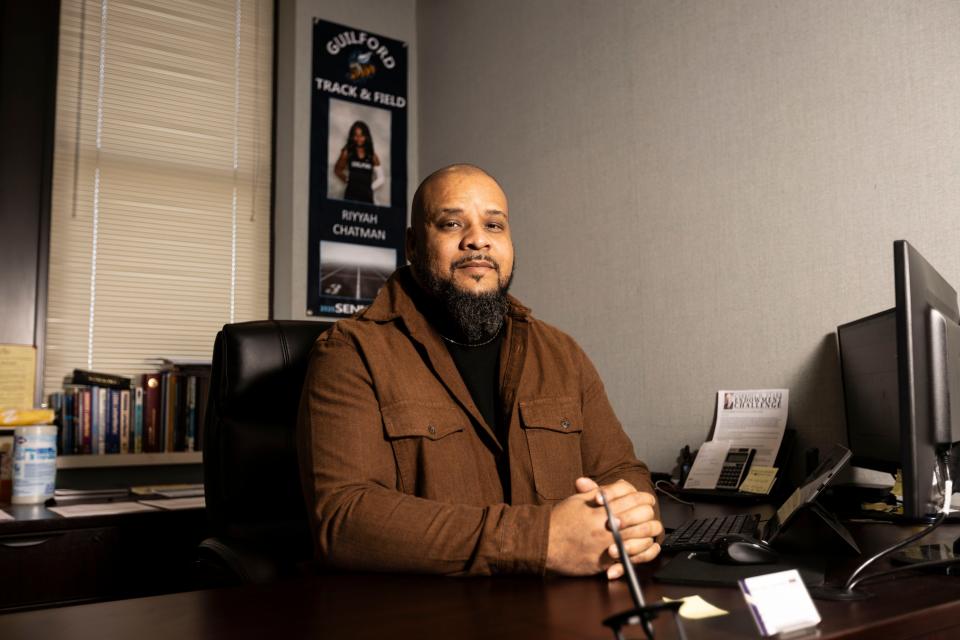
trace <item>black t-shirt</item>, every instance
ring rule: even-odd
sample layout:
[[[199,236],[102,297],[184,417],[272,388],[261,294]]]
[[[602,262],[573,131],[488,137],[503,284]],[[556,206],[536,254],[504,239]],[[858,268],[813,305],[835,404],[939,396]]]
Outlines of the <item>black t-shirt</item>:
[[[453,360],[475,404],[487,423],[494,431],[503,449],[497,459],[497,468],[504,494],[505,501],[510,502],[510,481],[506,417],[501,415],[499,407],[499,358],[504,332],[502,327],[495,339],[486,344],[475,346],[466,346],[444,341]]]
[[[464,346],[444,340],[446,345],[475,403],[481,414],[497,435],[499,439],[503,440],[501,420],[499,413],[499,355],[503,339],[503,330],[489,343],[477,346]]]
[[[348,178],[343,199],[355,201],[373,203],[372,187],[373,159],[369,157],[361,159],[353,151],[348,158]]]

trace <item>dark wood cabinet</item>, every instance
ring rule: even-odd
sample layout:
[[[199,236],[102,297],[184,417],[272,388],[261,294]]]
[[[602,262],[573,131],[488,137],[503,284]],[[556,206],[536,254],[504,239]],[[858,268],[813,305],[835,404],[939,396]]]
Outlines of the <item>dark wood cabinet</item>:
[[[48,606],[87,601],[117,599],[183,591],[195,588],[194,567],[197,546],[205,536],[206,523],[204,510],[168,511],[66,519],[41,507],[0,506],[19,519],[0,523],[0,611]]]

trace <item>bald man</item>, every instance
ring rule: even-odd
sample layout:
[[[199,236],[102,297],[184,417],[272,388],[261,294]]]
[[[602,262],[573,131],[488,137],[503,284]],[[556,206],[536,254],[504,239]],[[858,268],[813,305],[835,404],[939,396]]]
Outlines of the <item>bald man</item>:
[[[604,572],[613,580],[623,573],[597,490],[602,486],[618,521],[632,562],[646,562],[660,553],[656,538],[662,533],[647,467],[639,462],[608,401],[601,380],[587,356],[569,336],[539,320],[507,292],[513,275],[514,255],[507,199],[496,180],[472,165],[452,165],[427,176],[414,196],[405,249],[411,266],[397,269],[369,307],[351,319],[341,320],[317,340],[303,392],[298,432],[301,467],[312,523],[317,558],[324,566],[362,570],[479,575],[510,573],[585,575]]]

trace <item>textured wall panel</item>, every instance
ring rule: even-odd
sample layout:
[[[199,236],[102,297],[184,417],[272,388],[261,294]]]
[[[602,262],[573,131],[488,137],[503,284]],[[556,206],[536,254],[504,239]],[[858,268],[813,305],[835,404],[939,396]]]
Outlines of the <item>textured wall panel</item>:
[[[475,161],[501,178],[509,198],[518,258],[515,292],[542,318],[574,334],[594,360],[639,454],[660,470],[670,469],[680,445],[702,443],[711,422],[713,395],[718,388],[790,387],[791,421],[801,432],[801,447],[845,440],[838,366],[832,333],[837,325],[894,305],[892,241],[906,237],[953,283],[960,284],[960,2],[743,2],[427,0],[418,3],[420,175],[452,161]]]

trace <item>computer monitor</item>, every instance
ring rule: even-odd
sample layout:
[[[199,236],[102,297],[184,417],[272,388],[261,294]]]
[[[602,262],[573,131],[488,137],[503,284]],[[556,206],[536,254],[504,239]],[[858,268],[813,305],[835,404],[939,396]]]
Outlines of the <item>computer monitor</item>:
[[[912,519],[921,519],[936,513],[941,497],[933,484],[938,452],[960,440],[960,316],[956,292],[947,282],[908,242],[900,240],[894,243],[896,308],[837,327],[849,443],[854,465],[886,471],[902,470],[904,517]]]
[[[849,449],[853,452],[852,465],[894,473],[901,468],[900,455],[900,424],[898,386],[896,326],[895,309],[886,311],[839,326],[837,330]]]

